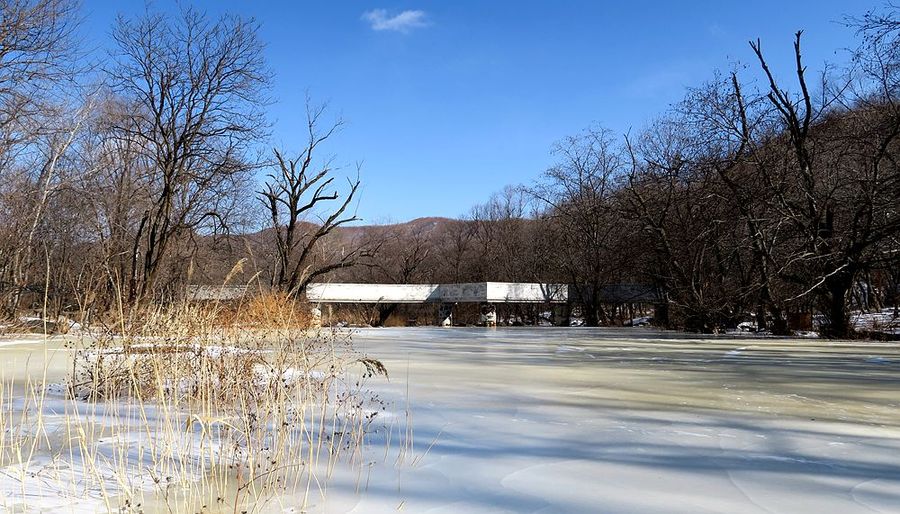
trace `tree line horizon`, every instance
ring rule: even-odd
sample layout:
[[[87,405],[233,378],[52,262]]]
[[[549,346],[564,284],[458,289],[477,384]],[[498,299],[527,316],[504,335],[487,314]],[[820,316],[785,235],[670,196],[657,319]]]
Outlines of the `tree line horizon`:
[[[311,281],[334,280],[405,283],[507,281],[570,283],[577,288],[588,326],[612,322],[612,313],[598,296],[604,284],[645,283],[659,287],[667,296],[665,327],[710,332],[752,317],[760,328],[786,336],[793,313],[816,314],[823,337],[853,337],[851,311],[897,306],[900,289],[900,8],[890,3],[845,21],[858,38],[849,63],[809,77],[803,57],[803,31],[794,34],[794,72],[781,77],[770,70],[761,41],[749,42],[755,81],[743,81],[736,72],[713,72],[712,78],[688,89],[682,99],[637,132],[620,135],[595,125],[563,139],[552,148],[556,162],[531,184],[505,187],[462,219],[427,229],[410,224],[359,229],[354,209],[365,173],[361,166],[344,182],[335,158],[322,155],[322,145],[341,131],[344,123],[308,98],[300,152],[257,151],[268,142],[267,92],[275,77],[266,63],[256,21],[228,14],[215,18],[189,6],[174,17],[151,11],[117,19],[112,30],[113,48],[103,63],[85,64],[75,33],[79,6],[67,0],[0,0],[4,26],[0,31],[0,184],[0,290],[8,317],[28,309],[96,316],[175,299],[190,283],[257,280],[298,299]],[[253,234],[236,234],[248,221],[263,229]]]

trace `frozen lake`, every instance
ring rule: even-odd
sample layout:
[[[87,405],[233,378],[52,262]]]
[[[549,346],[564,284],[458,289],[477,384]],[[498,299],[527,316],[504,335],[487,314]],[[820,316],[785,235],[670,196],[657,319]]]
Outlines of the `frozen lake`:
[[[366,329],[355,336],[356,345],[384,360],[392,374],[389,389],[394,397],[403,397],[408,389],[418,454],[433,446],[413,467],[373,474],[362,499],[348,493],[356,484],[332,483],[328,511],[341,512],[550,512],[748,512],[900,512],[900,349],[895,345],[864,342],[832,343],[813,340],[699,339],[639,329],[421,329]]]
[[[390,448],[384,443],[385,429],[372,435],[363,470],[335,469],[324,500],[316,499],[308,512],[353,513],[636,512],[645,513],[900,512],[900,348],[896,344],[785,339],[700,338],[640,329],[526,328],[400,328],[360,330],[354,336],[356,347],[386,363],[391,379],[375,378],[369,386],[387,402],[375,425],[393,426]],[[64,372],[70,351],[35,339],[0,342],[0,365],[7,380],[47,372],[51,379]],[[397,430],[410,416],[414,446],[406,449]],[[269,505],[272,512],[292,512],[296,500],[287,495]],[[83,502],[49,512],[92,512]]]

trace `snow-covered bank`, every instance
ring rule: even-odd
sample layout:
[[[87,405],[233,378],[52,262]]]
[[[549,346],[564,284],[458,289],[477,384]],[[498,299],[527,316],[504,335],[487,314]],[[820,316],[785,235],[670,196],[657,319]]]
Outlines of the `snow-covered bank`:
[[[384,373],[378,361],[356,354],[345,335],[325,333],[315,337],[283,340],[277,344],[251,349],[229,345],[179,344],[130,345],[126,348],[90,340],[77,343],[58,337],[0,345],[0,497],[0,512],[107,512],[130,513],[233,512],[279,512],[279,502],[270,500],[283,492],[299,508],[322,495],[331,469],[341,463],[354,470],[353,452],[358,451],[372,412],[383,404],[363,389],[366,377]]]
[[[868,333],[879,333],[891,335],[900,335],[900,317],[893,308],[886,308],[879,311],[867,312],[854,312],[851,316],[851,323],[857,331]]]

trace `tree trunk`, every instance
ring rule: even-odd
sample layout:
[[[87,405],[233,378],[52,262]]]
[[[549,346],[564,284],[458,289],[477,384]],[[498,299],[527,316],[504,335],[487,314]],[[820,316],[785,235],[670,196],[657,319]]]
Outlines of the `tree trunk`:
[[[584,313],[585,326],[591,327],[595,327],[599,326],[599,317],[598,312],[596,306],[589,303],[585,303],[584,308],[585,312]]]
[[[822,332],[822,337],[833,338],[850,338],[854,332],[850,324],[847,306],[847,297],[851,288],[853,273],[846,271],[834,275],[825,282],[826,292],[826,305],[824,311],[828,318],[827,323]]]
[[[757,307],[756,322],[757,332],[764,331],[769,328],[766,313],[765,307],[760,303]]]
[[[773,305],[771,308],[771,331],[773,335],[782,336],[791,335],[791,330],[789,329],[786,317],[784,313],[780,308]]]

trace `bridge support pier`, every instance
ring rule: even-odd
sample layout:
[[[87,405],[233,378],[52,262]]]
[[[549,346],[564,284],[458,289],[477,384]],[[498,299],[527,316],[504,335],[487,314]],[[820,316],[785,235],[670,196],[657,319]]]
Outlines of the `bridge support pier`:
[[[452,314],[453,304],[449,303],[440,303],[438,311],[438,318],[437,322],[439,326],[444,327],[452,327]]]
[[[310,314],[310,322],[311,328],[321,328],[322,324],[322,313],[321,309],[317,306],[311,309]]]
[[[486,327],[497,327],[497,319],[496,306],[489,303],[483,303],[480,310],[481,312],[480,320],[482,324]]]

